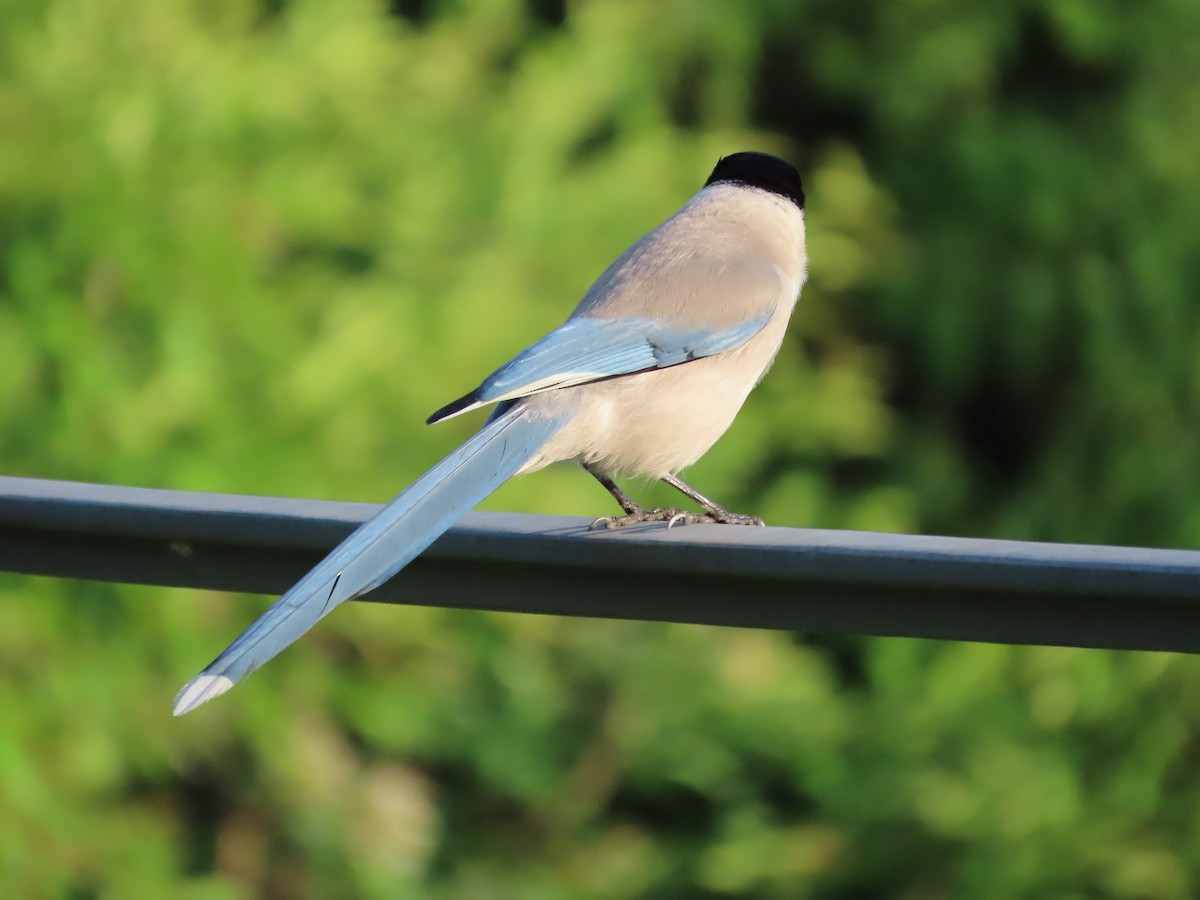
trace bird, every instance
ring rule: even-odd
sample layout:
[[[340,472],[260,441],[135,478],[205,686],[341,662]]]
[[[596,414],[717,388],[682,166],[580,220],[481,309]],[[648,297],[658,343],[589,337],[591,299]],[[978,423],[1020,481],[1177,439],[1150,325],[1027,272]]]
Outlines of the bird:
[[[290,645],[339,604],[364,594],[390,579],[463,515],[509,479],[563,460],[577,462],[610,492],[623,514],[595,520],[593,528],[618,528],[641,523],[763,525],[762,518],[730,512],[682,481],[677,474],[698,460],[729,427],[746,398],[774,362],[807,275],[804,192],[799,172],[783,158],[746,150],[720,158],[703,186],[679,211],[631,245],[593,283],[564,323],[488,376],[478,387],[429,416],[430,425],[494,403],[492,412],[481,429],[355,531],[277,601],[177,695],[172,713],[179,716],[222,694]],[[700,506],[703,513],[669,507],[644,509],[613,480],[620,476],[661,479]]]

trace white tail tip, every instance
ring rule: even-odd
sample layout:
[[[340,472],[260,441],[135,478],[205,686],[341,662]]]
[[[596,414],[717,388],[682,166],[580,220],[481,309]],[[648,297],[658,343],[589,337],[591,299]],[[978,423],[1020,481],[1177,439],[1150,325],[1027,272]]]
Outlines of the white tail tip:
[[[236,683],[225,675],[212,675],[202,673],[189,682],[179,693],[176,698],[173,709],[173,716],[181,716],[206,702],[225,693]]]

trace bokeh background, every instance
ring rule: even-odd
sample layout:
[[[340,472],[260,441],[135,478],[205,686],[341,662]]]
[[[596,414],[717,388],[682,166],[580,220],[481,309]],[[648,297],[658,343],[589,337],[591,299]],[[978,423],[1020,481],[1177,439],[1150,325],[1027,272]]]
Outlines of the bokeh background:
[[[728,435],[689,474],[701,489],[777,524],[1177,547],[1200,547],[1200,6],[1191,0],[709,2],[345,0],[5,0],[0,6],[0,472],[196,490],[385,501],[465,437],[477,419],[426,429],[422,418],[559,322],[609,259],[687,200],[722,153],[755,148],[787,156],[802,169],[809,198],[811,274],[781,358]],[[5,897],[119,898],[368,897],[493,898],[1190,898],[1200,892],[1200,661],[1180,656],[805,635],[350,604],[232,694],[179,721],[168,717],[174,691],[262,609],[269,598],[0,576],[0,887]],[[596,516],[616,509],[589,477],[563,466],[504,487],[487,508]]]

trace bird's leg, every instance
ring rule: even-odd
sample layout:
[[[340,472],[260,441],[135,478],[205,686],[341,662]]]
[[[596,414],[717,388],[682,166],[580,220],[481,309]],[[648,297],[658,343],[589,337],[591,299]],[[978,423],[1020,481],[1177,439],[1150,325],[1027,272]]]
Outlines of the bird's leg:
[[[611,494],[627,515],[637,515],[646,511],[634,501],[609,477],[587,463],[583,463],[583,468],[600,482]]]
[[[662,481],[678,490],[702,506],[706,511],[706,516],[701,517],[700,521],[707,521],[724,524],[763,526],[765,522],[759,517],[741,514],[731,513],[690,486],[674,475],[663,476]]]
[[[610,493],[625,512],[625,516],[599,517],[590,524],[589,531],[598,528],[612,529],[630,525],[651,522],[668,522],[668,527],[679,522],[712,521],[707,517],[672,508],[660,508],[646,510],[629,497],[611,478],[585,462],[582,467],[599,481]]]
[[[674,476],[667,476],[661,479],[701,505],[707,511],[702,514],[670,507],[647,510],[636,503],[609,477],[585,462],[582,466],[606,488],[625,512],[625,516],[600,517],[592,522],[588,529],[604,528],[613,529],[629,525],[653,522],[666,522],[669,528],[676,524],[698,524],[711,523],[749,525],[764,525],[763,520],[757,517],[731,513]]]

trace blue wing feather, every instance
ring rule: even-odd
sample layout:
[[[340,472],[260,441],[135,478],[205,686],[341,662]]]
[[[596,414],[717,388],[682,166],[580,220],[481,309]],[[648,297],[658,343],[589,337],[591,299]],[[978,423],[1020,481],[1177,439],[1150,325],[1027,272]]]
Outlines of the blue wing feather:
[[[582,317],[573,319],[532,346],[487,378],[476,393],[478,401],[490,402],[625,374],[672,366],[736,348],[762,329],[770,318],[765,314],[732,327],[713,332],[707,329],[681,329],[670,324],[645,318],[598,319]]]
[[[617,376],[673,366],[736,349],[763,329],[771,317],[768,312],[733,326],[718,330],[679,327],[670,323],[639,317],[626,317],[610,319],[582,317],[572,319],[527,349],[488,377],[475,391],[434,413],[428,421],[432,423],[491,402],[500,401]]]

